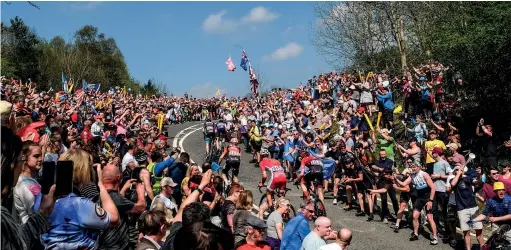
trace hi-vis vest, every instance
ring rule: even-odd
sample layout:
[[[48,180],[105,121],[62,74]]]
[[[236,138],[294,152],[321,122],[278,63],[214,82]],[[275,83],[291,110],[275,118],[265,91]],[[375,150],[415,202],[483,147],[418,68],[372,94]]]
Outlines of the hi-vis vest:
[[[156,163],[152,162],[146,167],[151,174],[153,181],[154,179],[154,183],[152,186],[153,194],[155,195],[160,193],[161,191],[161,183],[160,183],[163,178],[163,174],[161,177],[157,177],[155,173],[154,172]]]

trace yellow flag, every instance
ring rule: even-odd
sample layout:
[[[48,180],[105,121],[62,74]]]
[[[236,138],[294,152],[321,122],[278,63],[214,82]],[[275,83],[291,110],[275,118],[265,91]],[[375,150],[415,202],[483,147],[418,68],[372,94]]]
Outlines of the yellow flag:
[[[216,93],[216,95],[220,95],[221,93],[219,88]]]

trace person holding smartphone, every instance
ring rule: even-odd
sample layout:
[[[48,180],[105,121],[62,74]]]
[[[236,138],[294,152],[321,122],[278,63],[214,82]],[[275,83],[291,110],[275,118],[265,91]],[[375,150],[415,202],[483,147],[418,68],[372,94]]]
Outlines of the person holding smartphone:
[[[100,205],[93,202],[87,198],[78,196],[74,193],[58,196],[53,212],[49,215],[50,229],[49,231],[41,235],[41,241],[45,249],[87,249],[96,246],[100,231],[110,228],[116,228],[120,223],[118,210],[103,183],[103,172],[100,164],[96,164],[98,180],[97,185],[99,192]],[[88,186],[93,180],[93,171],[88,153],[79,149],[77,150],[70,150],[61,156],[60,160],[71,160],[73,163],[73,175],[68,177],[73,180],[72,185],[78,188],[82,188]],[[57,169],[57,190],[64,188],[59,186],[59,175]]]

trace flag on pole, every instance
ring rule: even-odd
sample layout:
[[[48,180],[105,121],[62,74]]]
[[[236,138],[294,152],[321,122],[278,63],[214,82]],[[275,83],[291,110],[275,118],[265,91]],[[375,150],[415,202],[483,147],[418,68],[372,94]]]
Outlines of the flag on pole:
[[[232,61],[231,55],[226,62],[228,71],[232,71],[234,72],[236,68]]]
[[[248,61],[249,61],[247,56],[245,50],[242,51],[242,56],[240,66],[241,67],[246,71],[247,71],[247,65]]]
[[[68,84],[67,79],[63,72],[62,73],[62,85],[64,93],[67,93],[68,89]]]
[[[259,84],[256,76],[255,73],[254,69],[251,66],[249,62],[249,76],[250,82],[252,89],[253,94],[255,95],[257,94],[258,86]]]
[[[220,89],[218,89],[216,93],[217,96],[221,94]]]

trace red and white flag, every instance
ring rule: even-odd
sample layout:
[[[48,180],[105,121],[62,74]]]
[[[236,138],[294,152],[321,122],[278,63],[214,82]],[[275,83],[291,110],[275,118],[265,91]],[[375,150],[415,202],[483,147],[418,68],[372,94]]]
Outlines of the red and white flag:
[[[234,72],[236,68],[232,61],[232,59],[230,56],[226,62],[228,71],[232,71]]]

